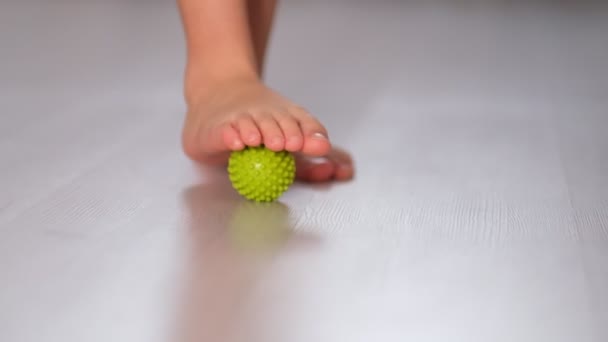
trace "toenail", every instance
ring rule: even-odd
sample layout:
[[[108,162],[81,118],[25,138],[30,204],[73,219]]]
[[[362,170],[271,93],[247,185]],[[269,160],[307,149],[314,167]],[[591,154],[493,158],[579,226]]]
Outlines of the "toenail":
[[[271,144],[277,145],[282,143],[282,138],[280,137],[274,137],[271,142],[273,143]]]
[[[312,136],[313,138],[323,140],[327,140],[327,138],[324,134],[320,133],[314,133]]]

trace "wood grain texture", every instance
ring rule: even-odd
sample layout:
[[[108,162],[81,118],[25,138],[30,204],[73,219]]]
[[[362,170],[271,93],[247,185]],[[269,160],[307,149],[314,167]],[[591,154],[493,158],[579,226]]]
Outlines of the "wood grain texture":
[[[235,196],[222,170],[206,170],[190,163],[180,152],[179,137],[184,109],[181,93],[183,38],[175,4],[161,1],[39,1],[4,2],[0,14],[0,112],[0,341],[146,341],[290,341],[555,341],[600,342],[608,339],[608,53],[608,9],[598,3],[500,2],[286,1],[281,6],[269,57],[268,83],[309,108],[326,123],[335,142],[354,151],[358,177],[349,183],[313,186],[297,184],[276,205],[255,206]]]

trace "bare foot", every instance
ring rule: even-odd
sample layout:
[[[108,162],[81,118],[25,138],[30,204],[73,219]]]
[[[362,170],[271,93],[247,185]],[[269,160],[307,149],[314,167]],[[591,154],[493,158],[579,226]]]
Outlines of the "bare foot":
[[[274,151],[286,150],[294,153],[297,161],[297,178],[302,181],[319,182],[331,180],[347,180],[353,177],[353,165],[350,156],[344,151],[332,147],[326,130],[321,123],[303,108],[294,104],[260,82],[255,80],[243,80],[239,79],[222,83],[202,92],[203,94],[189,104],[189,109],[183,129],[182,142],[184,151],[191,159],[208,164],[225,165],[231,151],[241,150],[247,146],[257,146],[262,145]]]

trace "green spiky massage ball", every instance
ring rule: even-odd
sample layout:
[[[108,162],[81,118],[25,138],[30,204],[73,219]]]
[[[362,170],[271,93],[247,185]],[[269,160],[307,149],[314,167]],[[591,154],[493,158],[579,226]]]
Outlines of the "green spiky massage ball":
[[[228,169],[229,177],[235,190],[244,197],[250,200],[258,202],[272,202],[278,199],[291,185],[295,178],[295,160],[292,154],[286,151],[276,152],[270,150],[262,146],[258,147],[248,147],[243,150],[232,152],[229,160]]]

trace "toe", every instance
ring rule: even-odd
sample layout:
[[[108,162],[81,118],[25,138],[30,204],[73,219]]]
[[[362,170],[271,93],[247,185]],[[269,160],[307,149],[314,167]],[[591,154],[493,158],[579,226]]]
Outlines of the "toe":
[[[235,125],[238,131],[241,140],[245,145],[252,146],[257,146],[261,144],[262,138],[259,130],[252,117],[248,115],[244,115],[237,119]]]
[[[303,142],[303,137],[301,129],[298,123],[294,117],[288,114],[282,115],[276,115],[275,118],[281,129],[285,140],[285,150],[293,152],[302,150]]]
[[[339,181],[352,179],[354,176],[354,167],[352,157],[346,151],[336,148],[335,148],[328,154],[327,158],[335,165],[335,169],[334,178]]]
[[[336,147],[334,147],[330,153],[329,152],[328,157],[337,163],[342,164],[353,164],[353,162],[352,158],[350,154],[344,150]]]
[[[334,179],[338,181],[343,181],[352,179],[354,175],[354,169],[352,165],[340,165],[340,164],[336,166],[334,174]]]
[[[227,149],[232,150],[240,150],[244,148],[244,144],[240,137],[238,131],[230,124],[227,123],[222,125],[218,132],[221,136],[221,141],[222,139],[224,144],[219,144],[215,146],[214,151],[219,152],[223,151]],[[215,138],[214,140],[220,141],[220,139]]]
[[[294,114],[297,118],[303,134],[304,140],[302,150],[304,154],[312,156],[321,156],[325,155],[330,151],[331,147],[325,127],[320,122],[307,112],[303,110],[296,110]]]
[[[272,115],[265,115],[256,120],[257,125],[260,129],[262,136],[264,145],[269,149],[275,151],[280,151],[284,149],[284,143],[285,139],[279,125]]]
[[[322,157],[313,157],[300,153],[295,153],[296,161],[296,176],[299,180],[307,182],[324,182],[332,180],[340,181],[344,181],[352,179],[354,175],[354,168],[351,156],[346,151],[335,148],[326,156]]]
[[[309,182],[325,182],[331,180],[335,173],[336,169],[335,165],[329,159],[322,157],[311,157],[300,154],[296,154],[296,176],[300,181]]]

